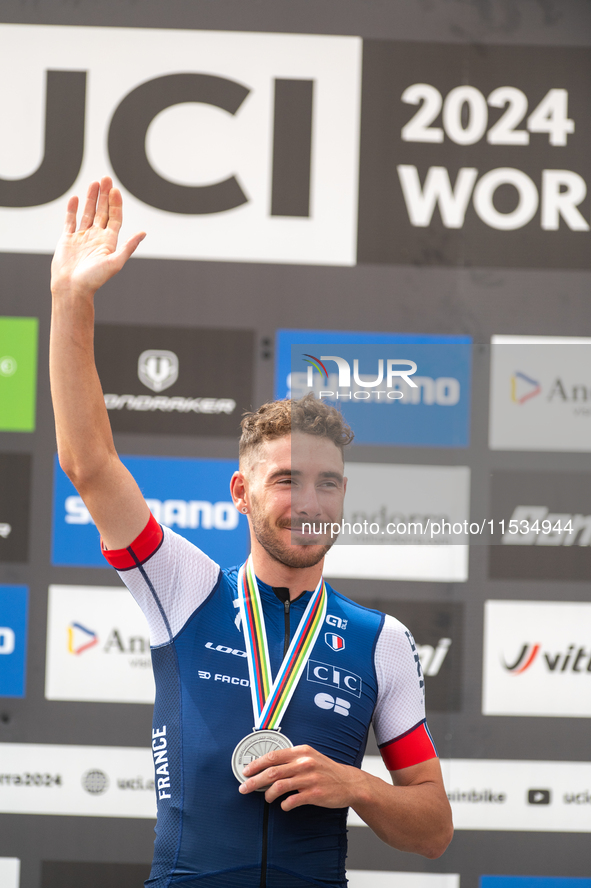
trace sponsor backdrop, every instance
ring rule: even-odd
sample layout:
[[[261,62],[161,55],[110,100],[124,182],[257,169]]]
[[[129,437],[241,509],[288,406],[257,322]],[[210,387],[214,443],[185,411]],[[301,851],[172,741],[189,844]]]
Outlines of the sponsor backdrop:
[[[149,872],[155,811],[155,774],[150,748],[153,687],[146,620],[100,554],[98,534],[87,509],[57,463],[48,383],[49,267],[68,196],[107,172],[124,191],[124,238],[140,228],[149,232],[137,255],[96,299],[96,359],[117,448],[138,481],[155,516],[226,565],[243,561],[248,547],[247,522],[231,506],[228,483],[237,463],[236,438],[242,413],[270,398],[311,391],[340,407],[357,432],[349,456],[345,520],[364,529],[344,535],[327,558],[327,576],[344,595],[393,615],[412,628],[425,677],[429,723],[439,750],[457,834],[443,858],[428,860],[389,849],[352,813],[349,823],[349,881],[354,888],[586,888],[591,870],[591,776],[587,719],[591,718],[591,473],[590,141],[591,12],[580,0],[554,2],[339,2],[203,0],[142,4],[121,0],[13,4],[0,0],[0,275],[3,284],[0,323],[0,887],[5,888],[138,888]],[[306,678],[326,686],[326,700],[357,679],[312,662]],[[372,735],[363,767],[388,779]],[[445,525],[490,522],[492,535],[445,531]],[[340,627],[328,622],[326,636],[338,645]]]

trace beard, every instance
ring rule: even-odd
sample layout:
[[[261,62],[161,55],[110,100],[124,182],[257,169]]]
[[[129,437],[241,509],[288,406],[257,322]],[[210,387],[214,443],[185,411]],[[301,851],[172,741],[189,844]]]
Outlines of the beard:
[[[325,544],[314,542],[305,542],[299,545],[290,545],[283,542],[280,538],[279,533],[282,528],[293,526],[292,522],[280,524],[273,524],[270,520],[256,504],[251,495],[251,506],[250,513],[252,530],[258,542],[273,559],[285,566],[292,568],[306,568],[314,566],[321,561],[337,539]]]

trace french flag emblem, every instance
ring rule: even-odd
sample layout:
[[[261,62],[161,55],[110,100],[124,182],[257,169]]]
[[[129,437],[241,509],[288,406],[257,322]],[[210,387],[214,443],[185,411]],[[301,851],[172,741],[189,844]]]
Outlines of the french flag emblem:
[[[331,633],[325,633],[325,641],[329,647],[336,651],[343,650],[345,646],[345,642],[343,638],[337,634]]]

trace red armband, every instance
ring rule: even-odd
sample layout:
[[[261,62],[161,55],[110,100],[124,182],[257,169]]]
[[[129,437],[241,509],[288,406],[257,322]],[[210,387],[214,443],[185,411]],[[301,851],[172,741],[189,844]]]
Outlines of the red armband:
[[[425,719],[408,731],[398,737],[379,746],[380,751],[385,764],[389,771],[394,771],[415,765],[438,756]]]
[[[139,566],[149,559],[157,550],[163,541],[163,531],[153,515],[150,515],[148,522],[142,531],[128,548],[116,550],[107,550],[101,538],[101,551],[111,566],[118,570],[128,570]]]

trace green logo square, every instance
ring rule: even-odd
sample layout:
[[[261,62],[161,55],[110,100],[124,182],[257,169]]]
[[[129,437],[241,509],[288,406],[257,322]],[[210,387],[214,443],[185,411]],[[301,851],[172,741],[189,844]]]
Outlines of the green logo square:
[[[0,317],[0,431],[34,431],[35,427],[37,360],[38,318]]]

